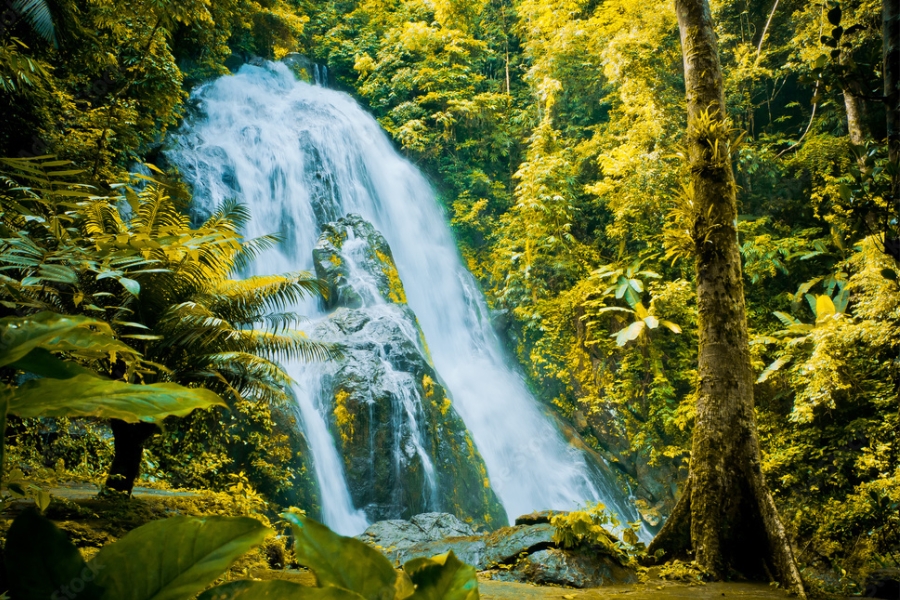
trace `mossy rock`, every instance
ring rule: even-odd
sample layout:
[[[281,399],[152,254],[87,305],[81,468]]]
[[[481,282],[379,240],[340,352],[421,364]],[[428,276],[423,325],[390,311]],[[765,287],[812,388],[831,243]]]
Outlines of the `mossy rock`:
[[[356,214],[325,225],[313,254],[317,275],[328,284],[330,315],[309,331],[312,338],[342,344],[344,359],[326,364],[319,395],[344,465],[353,504],[363,509],[370,520],[407,519],[418,513],[447,512],[483,527],[494,528],[506,524],[506,515],[487,479],[486,467],[431,362],[424,336],[406,297],[390,248],[383,236]]]

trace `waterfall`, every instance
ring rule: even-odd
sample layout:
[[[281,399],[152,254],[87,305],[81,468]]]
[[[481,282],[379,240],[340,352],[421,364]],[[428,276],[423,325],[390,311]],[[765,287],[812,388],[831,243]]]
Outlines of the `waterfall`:
[[[397,153],[377,122],[346,94],[298,81],[284,64],[268,63],[261,67],[246,65],[236,75],[222,77],[196,90],[193,95],[201,115],[185,124],[166,154],[192,186],[198,210],[210,210],[226,198],[238,197],[249,206],[253,219],[246,234],[253,236],[279,231],[285,241],[256,262],[256,271],[270,273],[312,269],[311,251],[324,223],[356,212],[382,232],[390,246],[412,310],[418,316],[434,365],[485,462],[491,484],[510,519],[536,509],[572,509],[588,501],[602,501],[625,522],[638,519],[635,509],[614,486],[593,474],[581,452],[568,445],[529,392],[520,373],[508,363],[490,323],[487,306],[474,278],[464,267],[442,210],[425,176]],[[366,521],[351,503],[341,463],[312,390],[317,365],[290,365],[291,375],[301,383],[296,390],[320,488],[325,522],[342,533],[359,533]],[[322,315],[322,308],[311,301],[300,308],[313,319]],[[416,408],[401,398],[411,418]],[[317,70],[316,81],[328,77]]]

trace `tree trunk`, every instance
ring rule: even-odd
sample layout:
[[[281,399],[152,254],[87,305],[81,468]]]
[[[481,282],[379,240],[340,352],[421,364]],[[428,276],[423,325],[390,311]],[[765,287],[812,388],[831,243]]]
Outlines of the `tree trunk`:
[[[114,456],[107,479],[105,484],[107,488],[130,495],[139,474],[142,459],[143,445],[149,437],[160,431],[154,423],[129,423],[116,419],[111,419],[111,426],[114,437]]]
[[[882,9],[883,41],[883,74],[887,140],[889,160],[894,166],[891,181],[891,196],[895,210],[900,214],[900,0],[883,0]],[[900,236],[895,232],[886,232],[884,243],[886,253],[900,262]]]
[[[649,548],[651,554],[661,549],[670,557],[692,553],[697,563],[720,579],[738,573],[747,577],[763,577],[769,572],[786,587],[804,598],[804,589],[788,538],[763,479],[753,403],[753,381],[736,226],[737,216],[736,186],[732,170],[721,68],[708,0],[675,0],[683,52],[688,115],[687,150],[695,214],[694,230],[699,326],[699,386],[688,484],[670,518]]]
[[[900,164],[900,0],[883,0],[883,51],[884,93],[886,105],[887,135],[890,161],[896,164]],[[895,173],[892,180],[895,201],[900,201],[898,197],[898,184],[900,184],[900,173]]]
[[[843,93],[847,118],[847,122],[849,137],[852,144],[856,146],[862,146],[865,142],[866,135],[864,121],[863,117],[864,111],[862,100],[853,94],[851,90],[844,88]]]

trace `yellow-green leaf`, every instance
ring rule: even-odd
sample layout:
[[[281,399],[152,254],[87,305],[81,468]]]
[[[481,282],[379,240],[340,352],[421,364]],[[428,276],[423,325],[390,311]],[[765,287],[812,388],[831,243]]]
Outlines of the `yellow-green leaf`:
[[[222,399],[212,391],[200,388],[188,388],[172,383],[141,385],[103,379],[89,374],[81,374],[68,379],[36,379],[5,392],[9,398],[9,412],[23,418],[46,417],[84,417],[115,418],[130,422],[144,421],[158,423],[170,416],[183,417],[197,409],[226,405]]]
[[[298,563],[314,571],[319,586],[333,586],[343,588],[359,594],[369,600],[380,600],[393,597],[397,574],[392,565],[382,554],[356,539],[338,535],[325,526],[305,516],[292,513],[283,513],[281,517],[291,525],[295,539],[295,555]]]
[[[103,600],[187,600],[200,592],[221,575],[242,555],[274,532],[255,519],[247,517],[179,517],[154,521],[133,530],[119,540],[102,548],[91,562],[92,566],[101,567],[95,582],[105,589]]]
[[[364,600],[362,596],[353,592],[339,588],[331,587],[311,587],[284,580],[255,581],[249,580],[240,580],[220,585],[209,590],[200,595],[197,600],[346,600]]]

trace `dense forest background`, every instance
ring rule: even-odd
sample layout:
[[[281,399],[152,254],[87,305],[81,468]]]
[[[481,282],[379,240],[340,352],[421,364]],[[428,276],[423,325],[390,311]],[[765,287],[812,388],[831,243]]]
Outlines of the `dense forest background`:
[[[19,158],[53,155],[81,169],[60,176],[114,196],[139,160],[160,164],[166,133],[190,115],[189,90],[256,57],[279,59],[295,51],[328,68],[331,85],[353,93],[374,115],[407,156],[428,173],[444,203],[463,255],[488,297],[496,324],[536,394],[618,471],[637,497],[647,522],[656,522],[671,509],[688,466],[696,380],[696,316],[689,230],[693,208],[680,145],[686,125],[681,48],[672,4],[623,0],[380,0],[312,2],[56,0],[23,16],[21,7],[5,6],[0,37],[0,156]],[[868,568],[897,564],[900,533],[900,401],[898,397],[900,308],[895,242],[896,208],[888,199],[884,109],[881,100],[881,3],[876,1],[722,0],[712,2],[724,71],[740,206],[739,231],[757,382],[756,402],[767,480],[805,566],[815,566],[825,586],[848,591]],[[275,498],[295,468],[264,404],[248,402],[228,418],[205,412],[153,444],[145,471],[179,484],[225,488],[245,474]],[[83,437],[76,441],[55,440],[62,469],[100,469],[111,453],[97,436],[87,465]],[[169,457],[175,440],[195,444],[205,459],[184,467]],[[28,282],[4,276],[4,311],[14,311]],[[173,214],[190,199],[176,172],[157,173],[171,185]],[[237,455],[231,450],[250,430],[257,438],[251,449]],[[84,304],[76,293],[59,301],[72,313]]]

